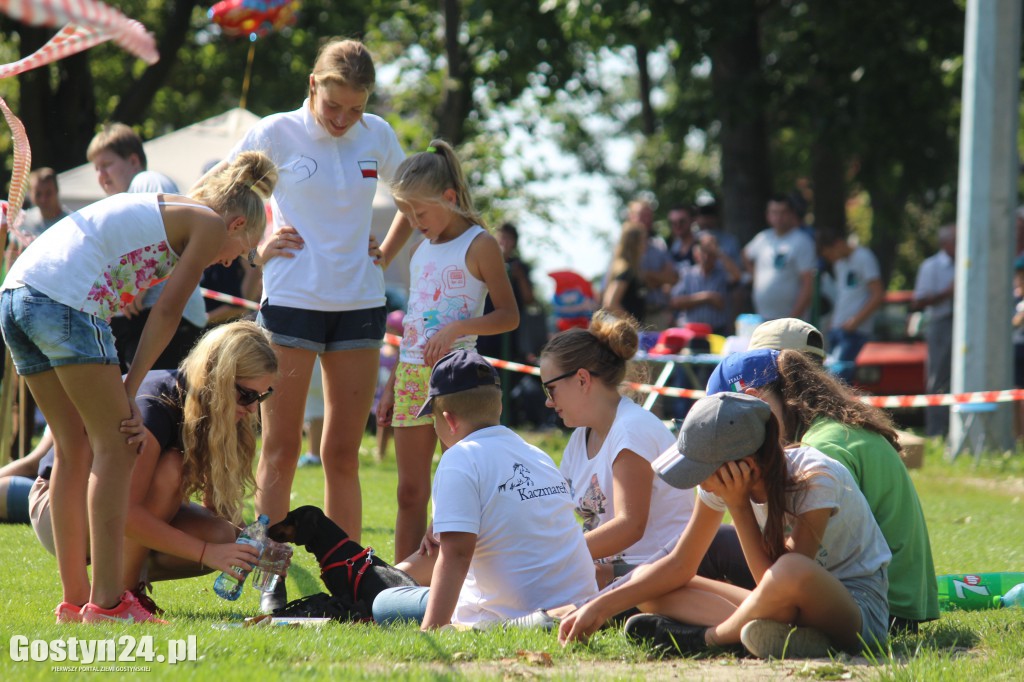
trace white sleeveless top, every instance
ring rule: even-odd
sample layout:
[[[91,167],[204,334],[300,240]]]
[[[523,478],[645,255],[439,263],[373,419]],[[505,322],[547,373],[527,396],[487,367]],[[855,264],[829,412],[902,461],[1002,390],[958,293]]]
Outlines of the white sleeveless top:
[[[168,277],[179,258],[169,245],[156,194],[136,194],[120,193],[96,202],[61,220],[35,240],[14,263],[0,290],[13,289],[29,285],[58,302],[108,321],[134,299],[142,289],[148,288]]]
[[[475,224],[457,238],[447,242],[435,244],[425,241],[417,248],[410,261],[410,294],[400,349],[400,361],[412,364],[424,364],[423,350],[430,337],[440,329],[454,321],[478,317],[482,314],[487,291],[486,285],[470,273],[466,265],[466,254],[474,239],[486,230]],[[458,337],[451,349],[476,350],[476,335]]]

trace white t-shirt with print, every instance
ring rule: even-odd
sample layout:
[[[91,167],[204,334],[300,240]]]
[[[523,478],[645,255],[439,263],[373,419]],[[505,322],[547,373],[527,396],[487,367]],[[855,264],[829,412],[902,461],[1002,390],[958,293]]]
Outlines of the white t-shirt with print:
[[[880,279],[880,271],[877,259],[869,249],[858,245],[848,257],[836,261],[833,267],[835,274],[835,288],[834,305],[831,320],[831,328],[838,328],[858,313],[870,299],[869,282]],[[872,315],[863,321],[857,331],[866,335],[872,335],[874,316]]]
[[[814,510],[829,508],[833,510],[816,556],[816,561],[838,579],[872,576],[881,568],[888,565],[891,559],[891,553],[865,499],[849,471],[840,463],[814,448],[805,446],[786,450],[789,474],[796,479],[805,481],[804,487],[787,494],[787,504],[797,516]],[[725,511],[727,507],[720,497],[698,487],[698,495],[701,501],[716,510]],[[763,529],[767,516],[767,505],[750,502],[759,526]],[[794,517],[787,513],[784,518],[787,530],[794,524]]]
[[[588,457],[586,443],[587,429],[582,427],[574,430],[565,449],[560,469],[570,486],[577,513],[583,522],[584,531],[590,531],[613,519],[615,515],[613,488],[613,465],[622,451],[629,450],[651,462],[672,446],[676,439],[656,416],[624,396],[619,403],[612,426],[600,449],[593,458]],[[643,538],[614,557],[598,557],[607,560],[622,560],[631,564],[640,564],[664,546],[674,545],[692,514],[694,503],[693,490],[681,490],[668,485],[658,475],[653,478],[650,510]]]
[[[294,227],[304,241],[304,248],[293,251],[294,258],[271,258],[263,268],[264,298],[269,304],[321,311],[347,311],[383,306],[385,302],[383,271],[368,256],[373,201],[379,179],[390,180],[405,156],[391,126],[383,119],[367,113],[339,139],[331,136],[312,118],[308,99],[299,110],[271,115],[257,123],[233,149],[229,159],[246,150],[264,151],[278,167],[279,179],[271,200],[274,229],[286,225]]]
[[[594,567],[575,516],[567,484],[549,456],[503,426],[491,426],[475,432],[445,451],[438,466],[433,482],[433,529],[436,536],[448,531],[477,534],[474,554],[453,615],[453,622],[466,625],[518,617],[542,608],[581,602],[597,593]]]
[[[817,257],[814,242],[803,230],[796,228],[781,236],[770,228],[759,232],[744,248],[743,254],[753,263],[753,301],[756,312],[766,320],[771,320],[789,316],[799,293],[801,276],[816,269]]]

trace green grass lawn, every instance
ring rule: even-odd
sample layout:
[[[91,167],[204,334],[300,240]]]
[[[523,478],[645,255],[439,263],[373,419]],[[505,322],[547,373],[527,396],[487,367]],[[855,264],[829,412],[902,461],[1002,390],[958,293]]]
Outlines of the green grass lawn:
[[[80,666],[73,662],[12,661],[11,638],[20,634],[31,640],[67,640],[71,637],[114,638],[119,652],[129,643],[122,637],[152,635],[153,655],[168,654],[169,641],[194,637],[198,660],[169,665],[165,662],[123,661],[112,665],[150,667],[145,679],[182,678],[217,681],[290,678],[327,679],[504,679],[512,677],[555,679],[660,679],[700,677],[707,679],[756,679],[793,677],[939,680],[1020,679],[1024,650],[1024,609],[952,614],[924,627],[919,635],[893,640],[890,654],[873,662],[841,659],[831,663],[761,662],[724,656],[706,661],[657,661],[626,641],[619,630],[604,630],[587,645],[561,649],[553,632],[420,633],[413,627],[387,629],[357,624],[331,624],[320,629],[262,628],[241,629],[229,625],[258,612],[258,594],[247,586],[239,602],[224,602],[212,593],[213,576],[156,584],[153,596],[166,611],[172,625],[120,627],[56,626],[51,612],[61,597],[55,560],[40,547],[29,526],[0,524],[5,569],[0,580],[0,635],[8,650],[0,659],[0,680],[49,679],[56,665]],[[930,444],[924,468],[911,472],[923,500],[938,573],[1024,570],[1024,457],[990,457],[975,471],[966,457],[951,465],[943,462],[937,445]],[[392,559],[396,473],[392,452],[381,465],[371,458],[372,441],[367,437],[362,472],[364,503],[364,540],[388,560]],[[315,558],[299,549],[288,577],[289,597],[323,591]],[[298,470],[292,505],[322,504],[322,471],[318,468]],[[530,439],[558,458],[565,440],[561,434],[547,434]]]

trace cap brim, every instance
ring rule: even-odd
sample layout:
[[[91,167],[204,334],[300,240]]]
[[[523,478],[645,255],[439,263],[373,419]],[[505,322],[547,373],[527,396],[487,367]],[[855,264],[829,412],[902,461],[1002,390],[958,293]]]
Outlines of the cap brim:
[[[425,403],[424,403],[416,414],[416,418],[428,416],[432,416],[432,407],[433,397],[428,397]]]
[[[703,463],[688,459],[679,451],[677,445],[674,444],[653,461],[651,465],[657,475],[670,486],[681,489],[690,489],[695,487],[714,473],[720,465]]]

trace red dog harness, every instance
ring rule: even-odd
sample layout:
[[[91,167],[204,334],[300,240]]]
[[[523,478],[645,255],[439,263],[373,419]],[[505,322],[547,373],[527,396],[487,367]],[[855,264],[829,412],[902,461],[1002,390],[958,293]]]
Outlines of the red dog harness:
[[[374,551],[372,547],[367,547],[349,559],[328,564],[326,563],[333,554],[347,543],[354,542],[350,538],[346,537],[325,554],[320,562],[321,568],[321,579],[330,570],[343,566],[347,568],[348,581],[352,586],[352,597],[354,601],[358,601],[358,589],[364,573],[372,566]],[[362,560],[362,565],[356,570],[356,565]]]

